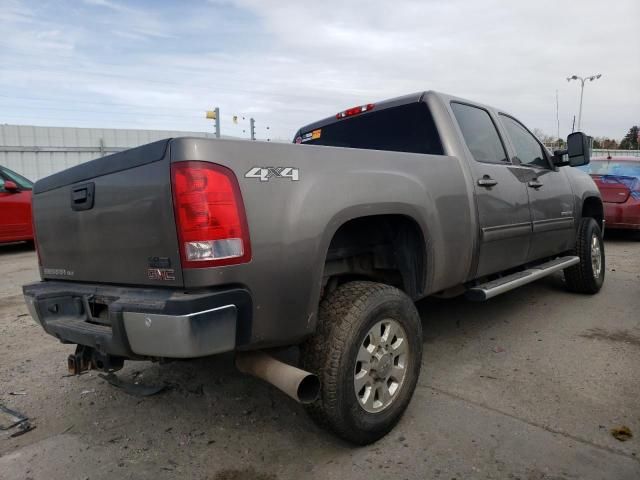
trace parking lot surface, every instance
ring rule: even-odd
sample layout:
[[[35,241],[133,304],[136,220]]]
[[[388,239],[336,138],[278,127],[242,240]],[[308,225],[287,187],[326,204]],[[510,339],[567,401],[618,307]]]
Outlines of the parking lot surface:
[[[94,371],[78,377],[68,376],[65,359],[74,349],[48,336],[28,317],[21,295],[21,284],[38,280],[36,253],[23,246],[0,246],[0,404],[28,416],[35,429],[14,438],[0,430],[0,479],[153,479],[170,478],[270,480],[295,478],[316,479],[486,479],[640,479],[640,242],[620,233],[606,238],[607,268],[604,289],[593,298],[565,292],[561,275],[553,276],[479,304],[460,299],[422,301],[418,306],[423,320],[425,353],[420,381],[410,407],[395,431],[372,446],[355,448],[314,426],[300,406],[270,386],[236,372],[231,355],[162,364],[129,361],[118,377],[145,385],[167,385],[165,391],[149,397],[132,396],[102,380]],[[626,425],[634,436],[624,443],[612,437],[610,429]]]

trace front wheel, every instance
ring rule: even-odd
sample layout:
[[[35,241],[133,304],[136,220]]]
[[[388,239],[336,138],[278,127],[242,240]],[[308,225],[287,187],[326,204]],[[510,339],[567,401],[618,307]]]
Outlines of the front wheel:
[[[564,270],[565,283],[570,291],[581,293],[594,294],[600,290],[603,284],[605,275],[605,253],[601,230],[597,222],[592,218],[582,218],[578,230],[576,245],[574,252],[580,259],[579,263]]]
[[[320,398],[306,408],[315,421],[348,441],[362,445],[374,442],[390,431],[400,419],[411,399],[420,373],[422,350],[422,332],[420,319],[414,304],[406,294],[391,286],[370,282],[358,281],[344,284],[326,296],[320,305],[318,332],[302,346],[302,360],[305,369],[319,375],[321,386]]]

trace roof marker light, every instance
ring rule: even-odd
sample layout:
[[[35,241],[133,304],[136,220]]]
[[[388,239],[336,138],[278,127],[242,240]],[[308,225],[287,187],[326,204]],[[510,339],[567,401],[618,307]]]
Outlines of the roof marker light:
[[[339,113],[335,115],[337,119],[341,119],[360,114],[372,110],[376,104],[369,103],[364,105],[353,107]]]

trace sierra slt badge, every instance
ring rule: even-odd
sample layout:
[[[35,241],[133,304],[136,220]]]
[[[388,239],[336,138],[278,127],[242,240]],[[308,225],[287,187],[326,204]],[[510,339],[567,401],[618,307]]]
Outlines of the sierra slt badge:
[[[72,276],[74,276],[74,271],[65,269],[63,268],[49,268],[45,267],[44,269],[43,267],[43,274],[46,275]]]
[[[262,182],[266,182],[273,178],[287,178],[293,181],[299,181],[299,169],[291,167],[254,167],[245,174],[245,178],[258,178]]]

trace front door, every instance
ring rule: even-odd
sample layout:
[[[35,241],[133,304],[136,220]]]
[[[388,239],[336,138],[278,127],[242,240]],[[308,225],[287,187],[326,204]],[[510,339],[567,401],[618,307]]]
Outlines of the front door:
[[[452,102],[451,107],[471,156],[470,163],[473,176],[479,225],[478,233],[480,248],[475,278],[498,272],[524,264],[527,260],[532,229],[527,188],[520,173],[521,167],[514,165],[509,159],[505,147],[490,113],[485,109],[462,103]]]
[[[533,135],[517,120],[505,114],[499,114],[500,120],[505,128],[515,154],[511,161],[520,163],[526,175],[526,183],[529,194],[533,227],[533,234],[528,256],[528,261],[532,261],[562,253],[572,248],[575,243],[575,223],[574,200],[569,181],[563,169],[554,168],[545,149]]]

